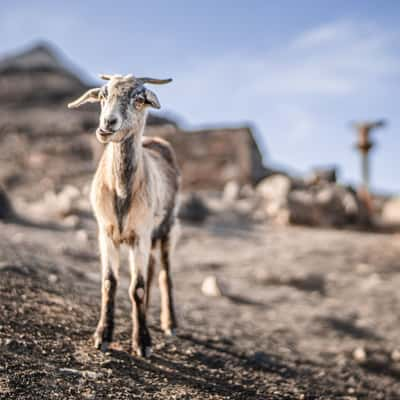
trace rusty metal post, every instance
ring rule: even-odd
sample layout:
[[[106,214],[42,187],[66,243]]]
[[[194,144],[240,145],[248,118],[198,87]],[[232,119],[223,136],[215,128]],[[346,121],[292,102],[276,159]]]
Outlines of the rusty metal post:
[[[374,146],[374,142],[370,141],[370,132],[375,129],[383,127],[386,125],[385,121],[379,120],[380,121],[368,122],[356,123],[352,125],[358,130],[358,141],[356,145],[357,149],[360,151],[361,157],[362,186],[360,192],[360,197],[364,202],[370,214],[374,213],[373,212],[373,203],[370,191],[370,174],[369,153]]]

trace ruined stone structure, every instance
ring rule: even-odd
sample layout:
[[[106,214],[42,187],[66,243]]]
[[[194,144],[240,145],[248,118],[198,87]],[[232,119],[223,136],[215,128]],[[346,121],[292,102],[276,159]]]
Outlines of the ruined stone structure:
[[[241,185],[248,184],[254,184],[264,177],[270,174],[270,170],[264,167],[262,161],[262,156],[254,139],[251,129],[247,127],[213,129],[193,131],[184,131],[174,127],[166,127],[164,128],[152,128],[147,131],[149,135],[158,135],[168,140],[173,146],[177,154],[183,177],[183,184],[185,189],[212,189],[221,190],[228,181],[235,181]]]
[[[4,183],[7,189],[31,196],[35,191],[25,189],[34,182],[39,193],[49,190],[57,190],[67,183],[82,186],[87,183],[95,167],[94,161],[102,150],[97,147],[94,134],[98,119],[98,110],[96,106],[89,105],[76,112],[67,109],[66,104],[91,86],[83,81],[75,68],[52,48],[46,44],[40,44],[21,53],[3,58],[0,62],[0,144],[3,150],[0,155],[0,183]],[[187,189],[222,189],[227,181],[234,180],[241,184],[254,184],[269,173],[263,166],[261,154],[254,139],[251,129],[247,127],[215,129],[192,132],[182,131],[173,120],[152,114],[148,118],[148,134],[161,136],[169,140],[176,149],[183,174],[183,186]]]

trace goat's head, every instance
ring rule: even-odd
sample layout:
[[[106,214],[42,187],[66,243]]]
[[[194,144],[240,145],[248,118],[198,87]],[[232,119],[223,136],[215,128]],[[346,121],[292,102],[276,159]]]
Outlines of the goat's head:
[[[144,86],[145,83],[156,84],[165,84],[171,82],[172,79],[137,78],[132,75],[120,76],[122,75],[101,75],[100,77],[108,82],[100,88],[95,88],[88,91],[79,98],[67,106],[70,108],[75,108],[87,102],[100,102],[101,106],[101,112],[99,126],[96,132],[97,138],[101,143],[116,142],[122,142],[129,136],[139,132],[144,124],[148,107],[159,109],[160,104],[156,95]]]

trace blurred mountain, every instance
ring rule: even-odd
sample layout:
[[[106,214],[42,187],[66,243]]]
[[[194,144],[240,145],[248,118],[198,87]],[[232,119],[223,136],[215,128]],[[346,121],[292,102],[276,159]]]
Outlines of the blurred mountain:
[[[81,73],[78,68],[71,63],[51,44],[45,42],[41,42],[21,52],[7,56],[0,61],[0,106],[16,109],[28,107],[49,106],[53,108],[56,105],[65,108],[67,103],[98,83],[94,82],[86,82],[80,77]],[[158,125],[169,124],[176,125],[175,121],[159,116],[150,115],[148,121],[149,125]],[[84,109],[95,111],[98,107],[89,105]]]
[[[19,107],[23,107],[29,105],[45,105],[64,102],[68,99],[87,89],[87,85],[82,82],[80,78],[65,67],[60,55],[49,45],[44,43],[40,43],[27,50],[17,54],[9,56],[0,61],[0,103]]]

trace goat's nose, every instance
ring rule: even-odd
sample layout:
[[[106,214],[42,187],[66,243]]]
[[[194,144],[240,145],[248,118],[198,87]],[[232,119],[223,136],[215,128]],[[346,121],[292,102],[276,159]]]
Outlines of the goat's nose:
[[[106,121],[104,121],[107,128],[107,129],[111,129],[112,128],[116,125],[117,121],[117,118],[115,117],[111,117],[107,119],[104,120]]]

